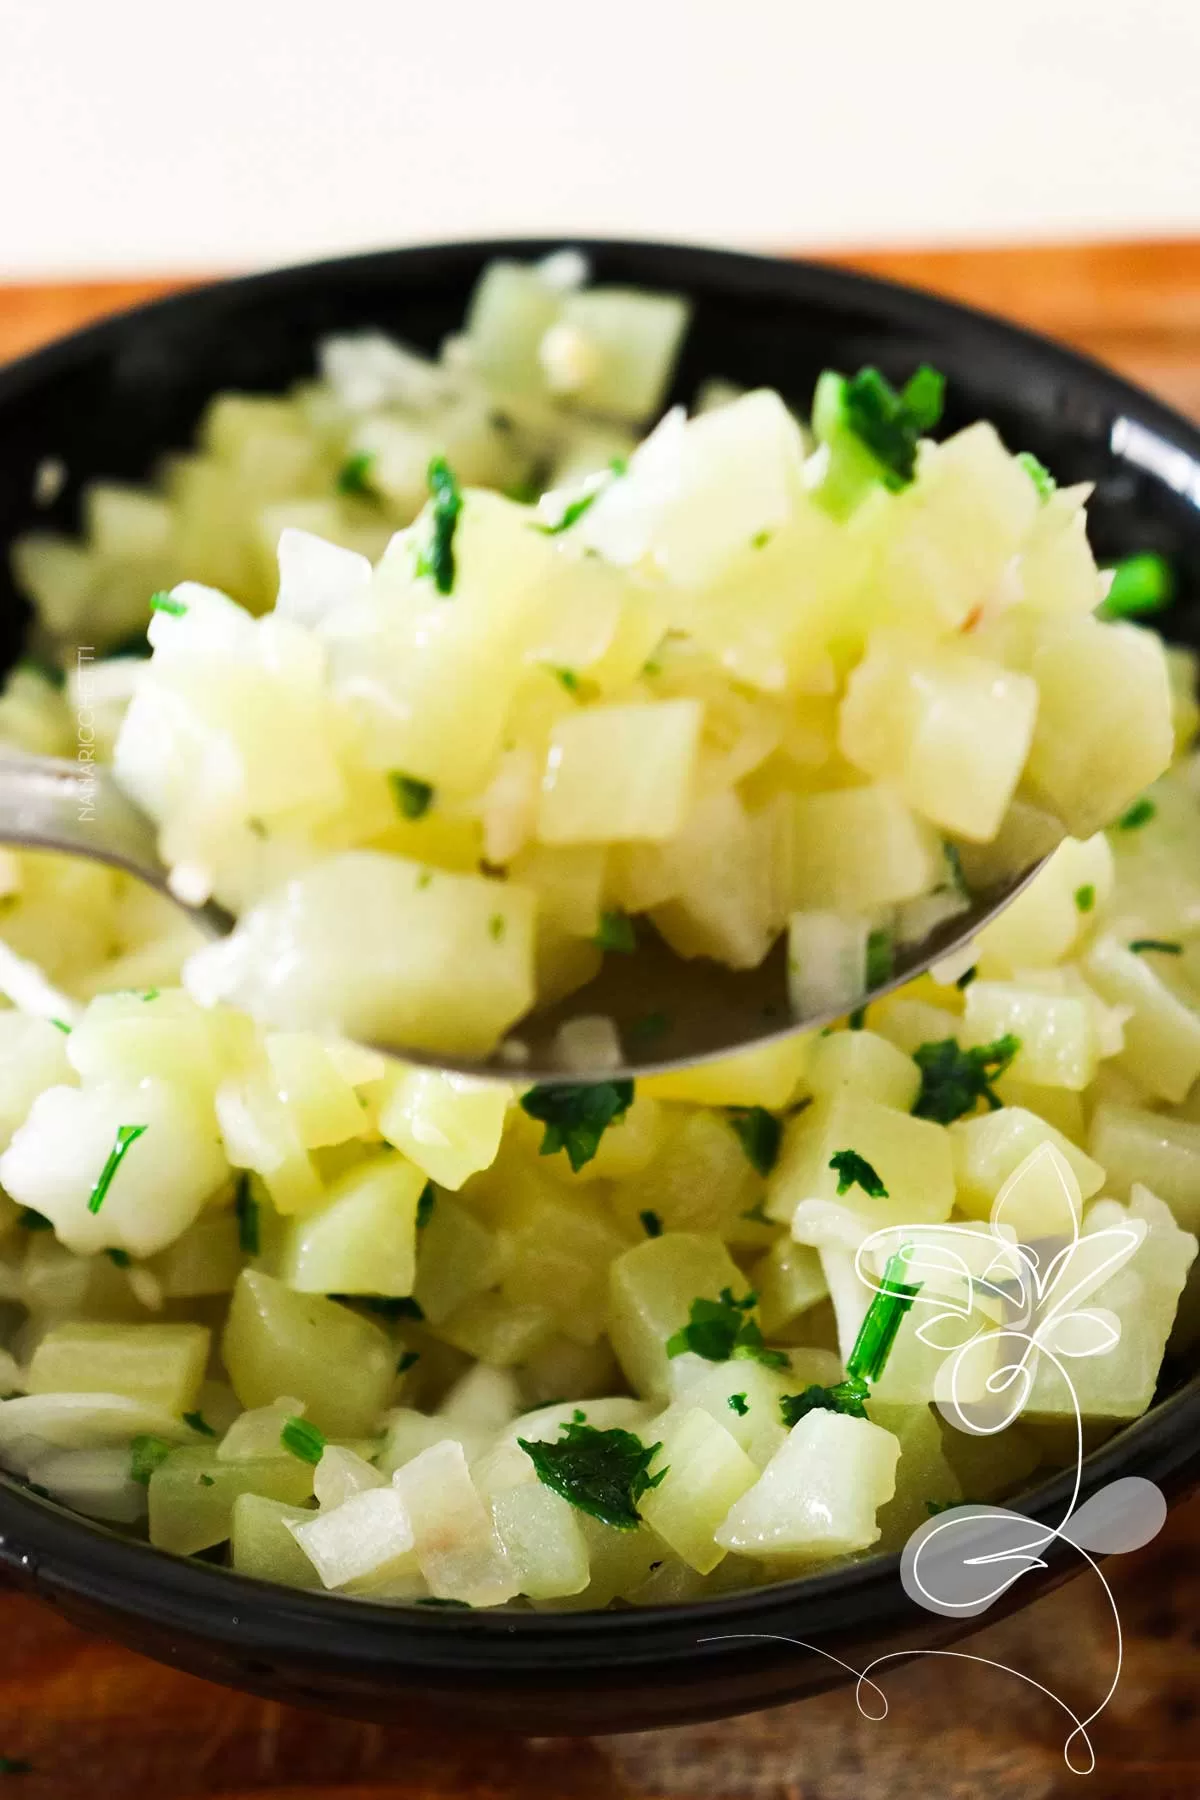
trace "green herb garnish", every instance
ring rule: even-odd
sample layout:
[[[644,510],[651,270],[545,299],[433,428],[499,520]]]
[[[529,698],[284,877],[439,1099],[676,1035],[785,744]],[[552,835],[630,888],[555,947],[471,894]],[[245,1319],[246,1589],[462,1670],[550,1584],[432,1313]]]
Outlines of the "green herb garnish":
[[[398,1359],[396,1367],[397,1374],[402,1375],[408,1372],[420,1359],[420,1353],[413,1350],[406,1350]]]
[[[739,1214],[742,1219],[766,1226],[772,1225],[773,1221],[769,1219],[765,1211],[765,1202],[761,1197],[754,1205]]]
[[[977,979],[978,969],[975,964],[966,969],[955,981],[955,987],[960,991],[964,991]]]
[[[538,1086],[521,1096],[520,1106],[527,1114],[546,1126],[539,1152],[547,1156],[564,1149],[574,1173],[593,1159],[605,1130],[624,1115],[633,1101],[634,1085],[632,1080],[609,1082]]]
[[[1125,831],[1139,829],[1153,820],[1157,814],[1157,808],[1154,802],[1148,798],[1144,797],[1133,804],[1117,821],[1117,828]]]
[[[244,1171],[239,1175],[236,1187],[234,1208],[238,1227],[239,1248],[247,1256],[256,1257],[260,1254],[261,1242],[259,1206],[252,1193],[250,1172]]]
[[[437,1191],[435,1185],[432,1180],[428,1180],[422,1190],[418,1200],[416,1211],[416,1226],[418,1230],[424,1229],[428,1224],[433,1214],[436,1205]]]
[[[340,1303],[358,1306],[380,1317],[388,1319],[407,1319],[417,1322],[423,1322],[425,1318],[423,1309],[413,1296],[391,1296],[337,1293],[328,1296]]]
[[[120,1248],[108,1248],[105,1253],[109,1260],[118,1268],[125,1269],[131,1266],[131,1259],[128,1252]]]
[[[157,591],[151,595],[149,603],[152,611],[165,613],[171,616],[181,617],[187,614],[187,604],[174,599],[168,591]]]
[[[506,931],[506,919],[502,913],[496,913],[490,916],[488,923],[488,933],[491,940],[497,943],[502,942]]]
[[[1015,460],[1030,478],[1041,502],[1045,504],[1056,490],[1057,483],[1046,467],[1033,453],[1026,451],[1017,454]]]
[[[428,783],[398,771],[391,771],[388,775],[388,781],[398,811],[407,819],[417,821],[428,811],[434,797],[434,787]]]
[[[790,1429],[809,1413],[815,1410],[837,1412],[853,1417],[867,1418],[865,1404],[868,1394],[866,1383],[859,1378],[827,1386],[812,1383],[799,1394],[783,1396],[780,1401],[780,1413],[784,1424]]]
[[[31,1208],[23,1207],[18,1219],[18,1225],[25,1230],[32,1232],[52,1231],[54,1226],[51,1220],[39,1212]]]
[[[842,406],[846,425],[877,462],[884,485],[895,492],[907,486],[914,478],[918,441],[937,424],[942,414],[945,380],[939,372],[923,363],[899,392],[874,367],[866,367],[845,381],[842,391]]]
[[[1077,910],[1082,914],[1090,913],[1094,909],[1096,901],[1096,891],[1093,884],[1084,884],[1075,890],[1074,899]]]
[[[587,513],[598,497],[600,490],[595,490],[567,504],[558,520],[552,524],[539,524],[536,528],[545,535],[558,535],[568,530],[582,517]]]
[[[894,969],[894,946],[891,933],[885,929],[876,929],[869,932],[866,949],[866,982],[868,991],[873,992],[891,979]]]
[[[912,1110],[914,1116],[948,1124],[974,1111],[978,1102],[983,1099],[991,1110],[998,1110],[1002,1103],[991,1085],[1008,1069],[1020,1048],[1020,1040],[1012,1034],[1005,1034],[992,1043],[965,1050],[952,1038],[921,1045],[913,1055],[923,1078],[921,1088]]]
[[[1109,591],[1097,612],[1103,619],[1132,617],[1158,612],[1168,606],[1175,597],[1176,589],[1175,573],[1171,563],[1164,556],[1147,552],[1128,557],[1114,567]]]
[[[727,1286],[716,1301],[701,1296],[691,1302],[688,1323],[667,1339],[666,1350],[669,1358],[691,1352],[709,1361],[752,1360],[771,1368],[787,1367],[787,1353],[766,1348],[759,1324],[751,1315],[757,1303],[757,1296],[752,1290],[739,1300]]]
[[[130,1447],[130,1474],[132,1481],[147,1486],[154,1472],[172,1452],[175,1446],[162,1438],[150,1435],[138,1435],[132,1439]]]
[[[647,1236],[651,1238],[660,1237],[663,1233],[663,1223],[658,1213],[651,1209],[645,1209],[639,1213],[639,1220]]]
[[[782,1134],[782,1125],[779,1119],[760,1106],[726,1109],[729,1123],[740,1141],[748,1159],[757,1172],[764,1177],[769,1175],[778,1161]]]
[[[58,1018],[52,1018],[48,1021],[64,1035],[71,1035],[72,1029],[70,1024]]]
[[[206,1488],[210,1488],[215,1485],[214,1479],[211,1475],[202,1472],[199,1477],[199,1485]]]
[[[1147,938],[1141,938],[1130,941],[1128,948],[1133,952],[1139,954],[1150,952],[1179,956],[1183,954],[1183,946],[1180,942]]]
[[[852,1148],[834,1153],[827,1166],[838,1174],[837,1194],[841,1196],[856,1184],[870,1198],[888,1198],[888,1191],[873,1166]]]
[[[633,923],[623,911],[603,911],[593,942],[604,951],[631,953],[637,949],[637,940]]]
[[[648,1468],[662,1446],[659,1442],[647,1447],[633,1433],[619,1428],[601,1430],[575,1420],[563,1423],[558,1441],[544,1442],[517,1439],[520,1448],[530,1457],[540,1481],[581,1511],[618,1530],[635,1530],[642,1519],[636,1504],[645,1493],[658,1485],[668,1471],[664,1468],[652,1477]]]
[[[87,1211],[93,1215],[99,1212],[127,1151],[149,1128],[145,1125],[123,1125],[118,1127],[114,1144],[92,1189],[87,1202]]]
[[[972,897],[962,864],[961,854],[957,846],[947,840],[943,840],[943,853],[948,869],[951,887],[962,897],[968,899]]]
[[[743,1392],[728,1396],[727,1403],[730,1409],[734,1411],[738,1416],[745,1417],[749,1409],[747,1395]]]
[[[865,1025],[867,1009],[864,1005],[856,1008],[846,1016],[848,1029],[855,1031],[862,1030]]]
[[[566,692],[573,696],[577,695],[580,689],[580,678],[574,670],[564,667],[557,667],[551,670]]]
[[[905,1283],[902,1278],[907,1268],[907,1257],[901,1249],[888,1259],[880,1290],[873,1297],[846,1362],[847,1376],[854,1381],[879,1381],[903,1319],[911,1307],[921,1285]]]
[[[370,477],[376,458],[374,453],[365,451],[352,454],[344,461],[335,478],[336,491],[344,496],[375,499],[379,496]]]
[[[214,1428],[209,1425],[200,1411],[186,1412],[182,1415],[184,1423],[203,1436],[213,1438],[218,1435]]]
[[[315,1426],[300,1417],[290,1417],[280,1431],[280,1441],[283,1448],[298,1458],[315,1466],[320,1462],[327,1443],[325,1435]]]
[[[437,592],[446,597],[453,592],[456,570],[453,543],[459,517],[463,504],[463,497],[455,477],[444,457],[435,457],[429,465],[427,479],[433,502],[433,531],[429,549],[418,557],[417,574],[432,576]]]

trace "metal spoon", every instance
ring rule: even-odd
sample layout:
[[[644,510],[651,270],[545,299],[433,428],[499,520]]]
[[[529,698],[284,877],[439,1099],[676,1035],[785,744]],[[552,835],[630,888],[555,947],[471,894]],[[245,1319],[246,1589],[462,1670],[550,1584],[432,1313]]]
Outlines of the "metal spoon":
[[[668,1071],[756,1047],[829,1023],[841,1010],[798,1019],[788,999],[785,944],[781,940],[757,969],[735,972],[705,958],[680,958],[652,931],[643,931],[633,953],[606,955],[597,977],[565,999],[520,1021],[512,1035],[521,1048],[520,1060],[502,1048],[485,1065],[397,1046],[385,1046],[410,1060],[471,1073],[490,1070],[529,1082],[627,1078]],[[0,844],[78,854],[118,867],[173,900],[210,936],[227,936],[237,921],[214,901],[191,907],[173,892],[157,849],[157,827],[120,789],[106,767],[0,751]],[[891,975],[862,997],[863,1005],[903,985],[964,946],[1023,889],[1045,861],[1045,855],[1022,872],[972,896],[969,909],[940,924],[919,942],[897,946]],[[620,1067],[591,1070],[565,1069],[554,1040],[561,1026],[572,1019],[600,1015],[614,1020],[626,1058]]]

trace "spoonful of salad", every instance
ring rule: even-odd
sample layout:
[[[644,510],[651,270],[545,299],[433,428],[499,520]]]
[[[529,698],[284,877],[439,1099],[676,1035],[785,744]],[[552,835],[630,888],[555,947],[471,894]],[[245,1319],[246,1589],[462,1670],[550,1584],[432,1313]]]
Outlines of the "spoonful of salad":
[[[186,580],[153,596],[148,660],[139,666],[108,770],[7,755],[0,784],[0,841],[83,853],[121,866],[186,906],[214,939],[186,961],[183,981],[197,1000],[236,1004],[277,1029],[323,1029],[441,1066],[545,1082],[623,1078],[729,1054],[854,1013],[924,971],[965,983],[975,962],[972,946],[1066,834],[1083,839],[1124,810],[1169,763],[1172,735],[1165,655],[1154,637],[1093,616],[1106,591],[1085,536],[1085,488],[1060,488],[1032,456],[1011,454],[987,422],[932,443],[942,404],[942,377],[920,367],[899,392],[875,370],[821,376],[807,429],[772,390],[725,395],[692,418],[676,407],[626,455],[598,430],[559,447],[554,485],[535,501],[467,484],[444,455],[428,463],[426,505],[377,557],[289,526],[278,539],[278,595],[261,617],[209,586]],[[340,476],[385,492],[399,450],[377,431]],[[505,413],[503,434],[549,432],[545,398]]]

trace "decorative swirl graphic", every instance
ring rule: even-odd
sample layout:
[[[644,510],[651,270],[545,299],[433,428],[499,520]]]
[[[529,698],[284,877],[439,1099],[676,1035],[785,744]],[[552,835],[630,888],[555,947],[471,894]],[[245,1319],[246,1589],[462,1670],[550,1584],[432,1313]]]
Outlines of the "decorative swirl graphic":
[[[857,1677],[856,1700],[864,1718],[883,1719],[889,1706],[872,1674],[886,1663],[921,1656],[953,1657],[986,1664],[1041,1690],[1072,1720],[1063,1756],[1073,1773],[1090,1773],[1096,1765],[1088,1728],[1112,1698],[1119,1681],[1124,1647],[1116,1603],[1093,1556],[1133,1550],[1152,1540],[1166,1520],[1166,1503],[1159,1488],[1138,1476],[1115,1480],[1079,1506],[1083,1458],[1082,1415],[1068,1366],[1072,1359],[1104,1355],[1120,1340],[1120,1320],[1104,1307],[1087,1308],[1082,1303],[1130,1260],[1146,1236],[1146,1222],[1136,1218],[1100,1229],[1080,1232],[1081,1198],[1071,1167],[1054,1147],[1046,1143],[1022,1163],[997,1195],[989,1223],[888,1227],[863,1240],[856,1254],[856,1271],[867,1288],[881,1293],[883,1270],[900,1255],[908,1281],[919,1284],[915,1333],[922,1345],[945,1352],[935,1384],[935,1402],[947,1425],[975,1436],[992,1436],[1014,1423],[1032,1396],[1044,1361],[1065,1387],[1074,1424],[1076,1466],[1069,1501],[1058,1524],[1043,1524],[1007,1507],[963,1502],[920,1524],[903,1549],[900,1574],[904,1590],[916,1604],[943,1617],[965,1619],[981,1615],[1032,1570],[1046,1568],[1045,1552],[1057,1540],[1072,1544],[1104,1589],[1115,1627],[1115,1668],[1108,1690],[1091,1712],[1081,1718],[1059,1695],[1019,1670],[969,1653],[941,1650],[894,1651],[860,1669],[801,1639],[779,1638],[823,1655]],[[867,1692],[879,1697],[876,1711],[863,1704]]]

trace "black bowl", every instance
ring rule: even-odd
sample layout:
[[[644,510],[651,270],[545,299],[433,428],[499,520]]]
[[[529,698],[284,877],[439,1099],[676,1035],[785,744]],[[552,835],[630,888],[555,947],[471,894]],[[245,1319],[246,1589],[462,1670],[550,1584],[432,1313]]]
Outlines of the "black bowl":
[[[726,1714],[784,1701],[847,1676],[821,1650],[860,1667],[878,1653],[943,1643],[962,1628],[914,1605],[903,1592],[894,1555],[806,1579],[681,1608],[573,1615],[397,1609],[270,1587],[203,1562],[170,1557],[77,1516],[0,1476],[0,1567],[81,1623],[213,1680],[348,1715],[388,1720],[437,1716],[543,1734],[637,1729]],[[927,359],[948,375],[947,426],[992,418],[1011,447],[1032,450],[1063,480],[1095,481],[1091,534],[1101,561],[1148,548],[1169,554],[1180,572],[1182,597],[1165,623],[1172,636],[1200,641],[1200,431],[1088,359],[976,312],[900,287],[821,267],[680,247],[599,241],[583,245],[600,280],[684,292],[696,305],[675,388],[686,399],[707,375],[774,387],[803,404],[820,369],[874,363],[896,379]],[[73,526],[82,485],[93,476],[144,477],[164,450],[187,446],[205,401],[219,389],[278,390],[313,370],[315,342],[329,332],[374,325],[431,350],[458,323],[479,270],[499,253],[530,259],[559,246],[542,242],[491,242],[405,250],[310,266],[212,286],[109,320],[0,371],[0,547],[31,526]],[[1154,1408],[1084,1463],[1081,1500],[1118,1475],[1142,1474],[1178,1494],[1200,1477],[1200,1381],[1179,1368],[1167,1373]],[[1003,1603],[1020,1606],[1080,1566],[1078,1553],[1056,1541]],[[0,575],[0,653],[12,660],[27,613],[5,570]],[[1062,1519],[1072,1483],[1061,1474],[1026,1496],[1021,1507],[1042,1523]],[[47,455],[65,463],[68,483],[48,512],[34,505],[34,471]]]

